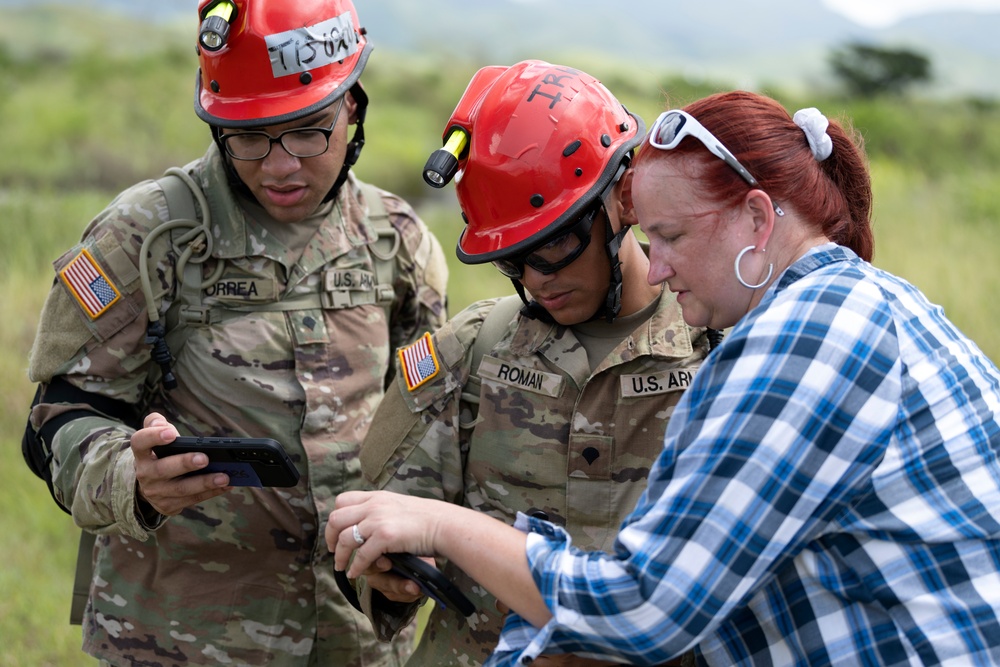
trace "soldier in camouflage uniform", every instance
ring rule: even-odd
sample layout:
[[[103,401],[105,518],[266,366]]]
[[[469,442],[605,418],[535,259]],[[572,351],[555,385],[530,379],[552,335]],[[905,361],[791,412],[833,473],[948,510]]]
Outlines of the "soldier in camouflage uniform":
[[[440,245],[405,201],[357,180],[350,170],[363,141],[362,125],[367,99],[358,81],[371,49],[350,0],[235,0],[236,13],[226,45],[212,51],[202,42],[195,108],[216,139],[205,155],[182,170],[204,232],[198,245],[189,247],[167,222],[175,217],[159,181],[145,181],[125,191],[87,227],[81,242],[55,262],[57,276],[44,308],[30,362],[30,377],[42,386],[29,425],[50,452],[55,495],[84,530],[97,534],[89,598],[83,618],[84,651],[111,665],[399,665],[412,649],[412,631],[391,644],[377,642],[367,620],[348,605],[333,583],[332,561],[321,536],[335,493],[363,486],[358,453],[392,369],[391,351],[443,323],[447,271]],[[178,435],[273,437],[283,444],[302,476],[293,488],[230,487],[228,475],[217,473],[177,479],[207,463],[201,453],[156,458],[151,448]],[[185,332],[168,369],[152,358],[146,328],[157,321]],[[175,389],[157,381],[163,369],[175,377]]]
[[[456,189],[467,225],[458,243],[458,257],[467,264],[491,262],[511,279],[520,296],[481,301],[464,310],[433,335],[400,351],[398,376],[375,415],[379,426],[367,435],[361,455],[364,474],[380,488],[464,505],[512,524],[517,512],[540,515],[568,528],[577,547],[610,550],[621,521],[636,504],[650,468],[662,450],[663,436],[673,408],[709,349],[709,332],[686,326],[674,296],[647,282],[648,258],[631,228],[619,196],[635,146],[642,140],[644,126],[595,79],[577,70],[530,60],[511,67],[491,67],[478,71],[447,125],[446,140],[459,127],[468,144],[455,155]],[[409,665],[479,665],[496,646],[504,614],[493,597],[457,568],[444,564],[444,572],[478,607],[470,618],[437,605]],[[391,639],[415,614],[418,588],[401,578],[371,570],[358,583],[359,597],[381,639]],[[573,656],[549,656],[545,665],[604,665]],[[489,339],[480,359],[475,351],[479,335]],[[390,563],[382,557],[375,568],[384,571]]]

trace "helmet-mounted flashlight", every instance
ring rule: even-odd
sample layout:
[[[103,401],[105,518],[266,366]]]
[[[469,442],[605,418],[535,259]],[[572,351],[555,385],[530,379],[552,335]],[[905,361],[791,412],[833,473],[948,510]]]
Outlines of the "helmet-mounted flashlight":
[[[451,181],[457,172],[459,159],[462,155],[468,143],[469,135],[463,128],[455,128],[451,132],[445,146],[431,154],[425,165],[423,175],[425,182],[436,188],[441,188]]]
[[[230,0],[220,0],[209,8],[205,13],[199,31],[199,43],[201,47],[209,51],[217,51],[226,45],[230,31],[231,21],[235,17],[236,7]]]

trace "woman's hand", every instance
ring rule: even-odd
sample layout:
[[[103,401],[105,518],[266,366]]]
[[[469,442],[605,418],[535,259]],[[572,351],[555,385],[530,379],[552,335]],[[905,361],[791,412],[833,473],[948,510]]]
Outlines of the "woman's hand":
[[[436,552],[441,523],[461,508],[444,502],[381,491],[371,492],[354,491],[337,495],[334,511],[330,515],[325,534],[328,547],[334,555],[334,567],[339,570],[348,569],[348,577],[355,578],[370,570],[380,555],[387,553],[409,553],[421,556],[433,556]]]
[[[365,573],[383,553],[408,553],[419,556],[441,556],[448,559],[506,605],[537,627],[542,627],[552,617],[536,587],[527,563],[525,534],[484,513],[445,502],[381,491],[371,492],[352,491],[338,495],[325,532],[328,548],[334,555],[334,569],[347,571],[348,578],[356,578]]]

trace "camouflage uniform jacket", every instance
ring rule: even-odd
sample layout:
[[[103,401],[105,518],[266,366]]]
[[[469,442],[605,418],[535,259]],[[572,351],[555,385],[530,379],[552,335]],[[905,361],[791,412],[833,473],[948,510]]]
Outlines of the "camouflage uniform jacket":
[[[377,414],[378,428],[369,433],[362,447],[362,470],[379,488],[461,504],[512,524],[517,512],[544,512],[550,520],[569,529],[575,544],[585,549],[610,549],[619,526],[643,492],[649,469],[662,450],[664,434],[672,410],[708,351],[707,335],[684,324],[679,306],[670,292],[664,292],[653,315],[634,330],[591,372],[587,354],[571,329],[517,315],[504,335],[483,357],[478,374],[482,381],[477,418],[461,396],[468,393],[473,342],[496,299],[472,304],[433,335],[434,352],[441,367],[436,375],[411,391],[398,372],[395,391],[390,388]],[[410,665],[480,665],[495,647],[503,621],[494,598],[458,569],[445,563],[442,570],[478,607],[469,619],[436,605]],[[416,607],[377,603],[361,581],[362,602],[381,638],[387,639],[402,626]]]
[[[30,363],[31,379],[44,383],[59,375],[84,391],[134,404],[140,414],[159,411],[184,434],[273,437],[282,443],[302,474],[295,488],[237,488],[171,518],[138,516],[130,429],[98,413],[63,424],[52,440],[55,492],[79,526],[97,534],[93,579],[83,621],[84,651],[118,665],[378,665],[399,663],[410,650],[404,641],[392,646],[375,642],[367,619],[350,608],[334,583],[331,557],[321,536],[336,493],[364,485],[357,454],[383,391],[393,349],[442,324],[447,270],[440,245],[407,204],[389,193],[381,193],[392,225],[400,235],[390,322],[380,304],[355,305],[344,286],[371,290],[372,260],[367,244],[376,238],[352,175],[302,252],[290,251],[250,220],[229,187],[215,146],[184,169],[201,184],[211,213],[212,257],[202,269],[207,276],[222,262],[222,275],[202,289],[202,304],[242,307],[246,312],[219,311],[218,321],[196,325],[172,366],[179,385],[171,391],[149,388],[150,354],[144,339],[148,317],[138,274],[140,243],[169,217],[162,188],[150,180],[124,191],[86,229],[81,243],[55,262],[57,274],[76,260],[102,273],[105,293],[110,285],[119,295],[106,311],[92,318],[93,306],[77,302],[60,273],[46,301]],[[174,273],[177,254],[164,233],[153,242],[149,264],[161,318],[181,289]],[[266,309],[281,295],[325,291],[324,307],[286,311]],[[72,406],[40,403],[30,418],[35,428]]]

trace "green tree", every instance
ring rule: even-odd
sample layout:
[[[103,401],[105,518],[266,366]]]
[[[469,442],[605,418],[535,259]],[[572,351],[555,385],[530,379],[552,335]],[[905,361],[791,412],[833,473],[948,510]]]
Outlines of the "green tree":
[[[931,79],[931,63],[928,57],[908,49],[890,49],[862,43],[851,43],[842,48],[834,50],[829,57],[829,63],[836,77],[843,83],[849,94],[857,97],[870,98],[882,94],[898,95],[914,84],[926,82]]]

